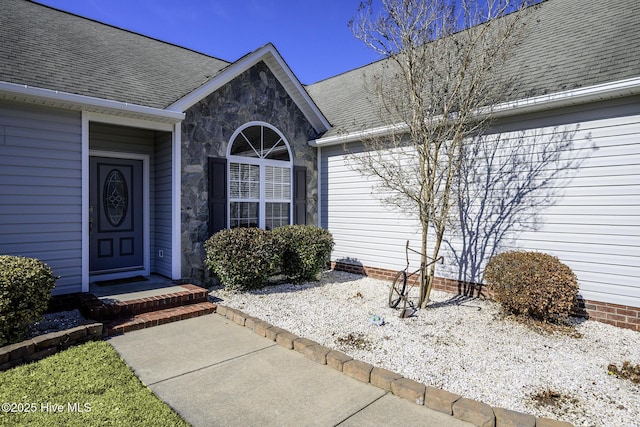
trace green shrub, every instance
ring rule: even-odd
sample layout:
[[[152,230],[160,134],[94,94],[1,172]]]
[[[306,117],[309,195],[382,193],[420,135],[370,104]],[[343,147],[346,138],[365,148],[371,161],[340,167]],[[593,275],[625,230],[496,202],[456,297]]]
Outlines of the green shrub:
[[[221,231],[211,236],[205,243],[206,254],[205,265],[210,271],[214,272],[227,287],[244,289],[261,287],[265,285],[268,278],[275,273],[279,266],[279,251],[276,247],[272,234],[259,228],[236,228]]]
[[[575,307],[578,289],[577,278],[569,267],[560,262],[558,258],[547,254],[537,252],[513,251],[494,256],[489,262],[484,273],[484,280],[493,287],[495,300],[499,302],[505,311],[518,315],[529,316],[538,320],[556,322],[566,319]]]
[[[243,289],[261,287],[267,284],[268,278],[280,272],[290,280],[297,282],[316,279],[317,275],[327,265],[333,246],[333,239],[329,232],[319,227],[313,226],[294,225],[276,228],[272,232],[256,228],[239,228],[220,231],[209,238],[205,244],[206,253],[205,266],[220,278],[227,287]]]
[[[24,340],[30,324],[41,319],[42,315],[47,307],[56,279],[51,270],[47,265],[37,259],[14,256],[0,255],[0,346]]]
[[[334,243],[331,235],[328,231],[316,226],[300,225],[291,225],[277,228],[272,231],[281,251],[281,266],[280,271],[289,279],[298,282],[310,280],[315,280],[320,272],[328,264]]]

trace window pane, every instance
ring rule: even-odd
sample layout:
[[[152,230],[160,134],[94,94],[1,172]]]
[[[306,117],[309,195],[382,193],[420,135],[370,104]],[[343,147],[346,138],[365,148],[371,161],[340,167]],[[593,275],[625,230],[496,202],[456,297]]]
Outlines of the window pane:
[[[273,147],[278,144],[281,140],[280,136],[273,130],[267,127],[262,127],[263,137],[263,151],[266,153]]]
[[[289,168],[285,168],[269,166],[265,166],[265,198],[268,200],[275,200],[290,199],[291,195],[291,177]]]
[[[262,140],[261,132],[262,126],[257,125],[244,128],[241,133],[244,134],[245,138],[250,141],[259,153],[261,150],[261,138]]]
[[[230,193],[229,197],[233,199],[260,199],[259,170],[259,165],[252,165],[236,163],[230,163],[230,175],[229,179],[230,183]]]
[[[247,227],[258,227],[259,222],[258,219],[258,202],[230,202],[230,228]]]
[[[251,135],[247,135],[246,130],[239,133],[232,143],[231,154],[234,155],[252,157],[257,158],[260,150],[260,138],[255,138]]]
[[[262,146],[263,150],[262,156],[267,159],[289,161],[289,154],[286,145],[280,136],[276,132],[269,128],[263,126],[263,142]]]
[[[236,163],[230,163],[230,171],[229,175],[230,189],[230,198],[238,198],[240,193],[240,165]]]
[[[248,127],[242,130],[231,143],[232,144],[230,152],[231,155],[242,156],[256,158],[265,158],[275,160],[290,161],[289,152],[285,142],[277,132],[268,127],[257,125]]]
[[[278,227],[290,224],[289,214],[290,212],[290,203],[266,203],[266,208],[265,227],[268,231]]]

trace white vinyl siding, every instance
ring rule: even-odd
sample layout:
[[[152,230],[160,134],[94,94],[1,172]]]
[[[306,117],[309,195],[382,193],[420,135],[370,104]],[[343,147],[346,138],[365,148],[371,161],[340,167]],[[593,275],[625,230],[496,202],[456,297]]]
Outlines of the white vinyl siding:
[[[55,275],[59,277],[53,294],[80,292],[82,280],[81,221],[82,174],[81,169],[81,113],[39,107],[32,105],[0,101],[0,254],[25,256],[40,259],[52,268]]]
[[[536,222],[537,229],[509,236],[502,240],[500,252],[509,249],[536,250],[556,255],[573,269],[578,277],[582,296],[586,299],[640,307],[640,171],[640,103],[593,108],[545,117],[540,116],[504,125],[512,139],[504,142],[529,143],[535,140],[545,141],[552,133],[568,129],[577,129],[572,141],[578,146],[595,145],[595,150],[584,149],[584,160],[568,182],[560,179],[551,180],[550,188],[556,190],[549,206],[542,205],[544,199],[538,195],[539,216]],[[413,247],[419,247],[420,235],[416,221],[383,204],[378,196],[372,179],[365,178],[345,164],[347,158],[340,147],[322,148],[321,172],[322,212],[323,226],[332,231],[336,244],[332,260],[345,260],[366,265],[396,270],[404,267],[404,242],[409,238]],[[446,264],[437,270],[440,276],[458,279],[458,267],[451,252],[444,249]],[[537,137],[520,140],[516,139],[518,127]],[[452,237],[454,247],[459,248],[459,241]]]
[[[577,174],[567,187],[558,203],[544,210],[543,226],[538,232],[526,232],[516,241],[511,242],[511,246],[525,249],[551,252],[571,267],[578,276],[582,296],[587,299],[640,307],[640,265],[637,261],[640,257],[640,115],[633,115],[628,117],[590,122],[582,125],[582,131],[590,133],[597,150],[581,166]]]
[[[322,193],[321,210],[322,226],[332,233],[335,244],[331,260],[393,270],[404,269],[405,261],[404,247],[406,240],[411,240],[412,247],[418,248],[420,240],[419,224],[415,219],[403,214],[384,204],[376,196],[375,180],[361,175],[346,165],[348,156],[344,155],[341,147],[322,148],[321,173],[321,187]],[[356,147],[352,145],[350,149],[356,151]]]

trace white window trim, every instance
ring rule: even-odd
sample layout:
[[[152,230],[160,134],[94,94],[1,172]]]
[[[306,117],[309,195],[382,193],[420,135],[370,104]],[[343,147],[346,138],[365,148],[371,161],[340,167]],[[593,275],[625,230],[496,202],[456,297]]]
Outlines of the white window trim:
[[[231,198],[231,163],[237,163],[250,164],[259,166],[260,194],[258,201],[258,224],[259,228],[266,228],[266,202],[279,203],[289,203],[289,224],[293,224],[294,204],[294,191],[293,187],[294,181],[293,155],[290,144],[280,130],[266,122],[256,121],[252,121],[246,123],[238,128],[231,137],[227,146],[227,196],[226,210],[227,208],[227,228],[231,227],[231,202],[256,202],[256,199],[241,199]],[[233,142],[242,131],[253,126],[262,126],[270,129],[277,133],[285,145],[289,155],[289,161],[249,157],[245,156],[232,155],[231,153]],[[266,166],[288,168],[289,172],[290,192],[290,198],[286,200],[280,199],[273,199],[267,200],[264,193],[265,179],[265,172]]]

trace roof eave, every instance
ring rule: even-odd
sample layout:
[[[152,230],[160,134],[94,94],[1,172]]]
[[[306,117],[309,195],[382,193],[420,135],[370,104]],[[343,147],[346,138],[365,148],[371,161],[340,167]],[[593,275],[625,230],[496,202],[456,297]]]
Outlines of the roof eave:
[[[518,100],[503,103],[480,110],[478,114],[483,115],[490,114],[496,118],[501,118],[559,108],[564,108],[577,105],[636,95],[640,95],[640,77],[602,84]],[[309,145],[316,147],[324,147],[360,141],[373,137],[381,137],[396,132],[409,130],[405,124],[397,124],[377,127],[355,132],[325,137],[309,141]]]
[[[170,110],[183,112],[223,86],[259,62],[263,60],[279,80],[289,95],[300,109],[318,133],[326,132],[332,127],[288,66],[275,47],[270,43],[241,58],[224,69],[217,75],[203,85],[188,94],[166,108]]]
[[[142,120],[150,120],[156,122],[172,124],[178,123],[184,119],[184,113],[140,105],[105,99],[41,88],[7,82],[0,82],[0,99],[4,99],[30,103],[46,106],[113,115]]]

